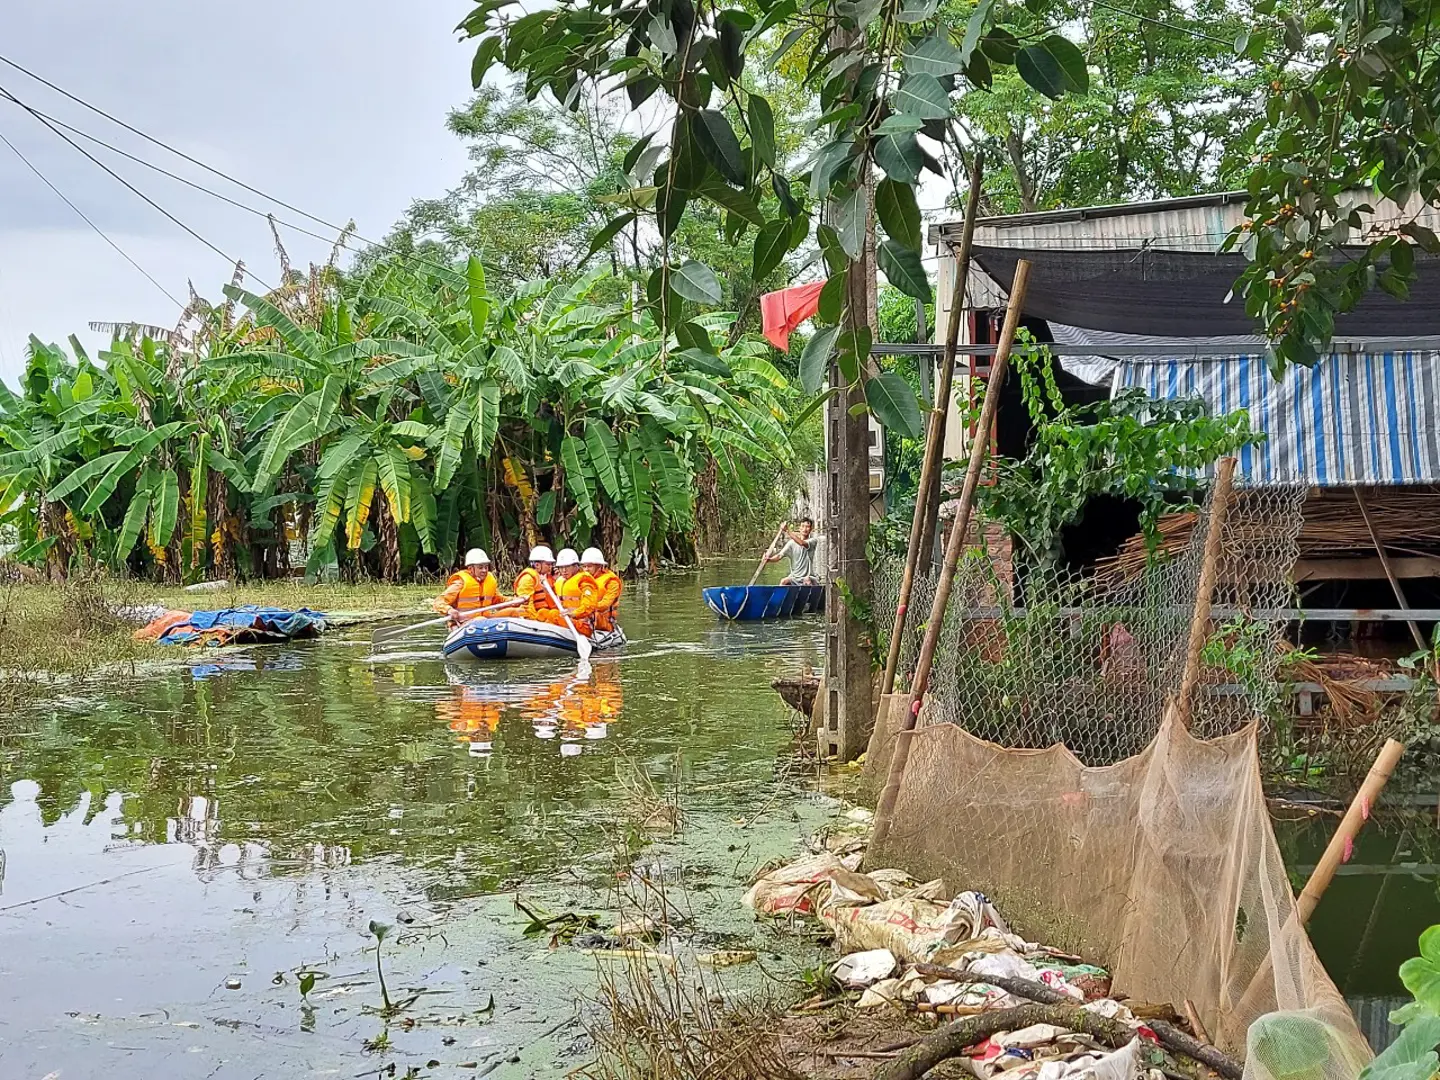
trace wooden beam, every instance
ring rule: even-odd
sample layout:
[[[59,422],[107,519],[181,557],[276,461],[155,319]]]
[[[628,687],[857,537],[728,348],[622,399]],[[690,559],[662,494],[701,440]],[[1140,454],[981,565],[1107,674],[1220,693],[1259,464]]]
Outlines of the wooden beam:
[[[1389,581],[1398,604],[1403,609],[1409,609],[1409,604],[1397,577],[1393,570],[1385,548],[1370,514],[1362,489],[1357,486],[1354,490],[1355,500],[1363,518],[1385,575]],[[1417,648],[1423,651],[1427,649],[1427,643],[1416,622],[1408,619],[1407,624]]]
[[[1378,580],[1387,578],[1384,565],[1377,556],[1357,558],[1318,558],[1297,560],[1293,577],[1296,583],[1319,580]],[[1388,561],[1395,577],[1401,579],[1440,578],[1440,557],[1424,556],[1420,557],[1390,557]]]

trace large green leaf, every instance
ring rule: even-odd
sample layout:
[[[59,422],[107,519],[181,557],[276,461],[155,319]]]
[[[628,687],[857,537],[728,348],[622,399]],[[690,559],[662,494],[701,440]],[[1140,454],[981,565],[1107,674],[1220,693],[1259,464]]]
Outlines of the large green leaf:
[[[152,549],[167,547],[173,537],[178,522],[179,500],[178,478],[174,470],[167,470],[160,474],[160,479],[151,513],[147,542]]]
[[[964,69],[964,63],[960,50],[950,41],[948,29],[941,26],[936,33],[917,41],[912,39],[902,50],[902,58],[906,72],[912,74],[924,74],[941,77],[958,74]]]
[[[896,130],[880,136],[876,140],[874,150],[875,161],[890,179],[905,184],[916,184],[925,158],[913,131]]]
[[[754,243],[752,265],[752,276],[755,282],[762,282],[780,265],[791,246],[792,229],[790,221],[778,219],[767,224],[758,232]]]
[[[78,467],[50,490],[47,495],[51,501],[63,501],[70,495],[107,471],[117,463],[128,456],[129,450],[120,450],[111,452],[88,461]]]
[[[482,335],[489,316],[490,302],[485,287],[485,274],[483,265],[476,256],[470,255],[467,264],[468,305],[471,332],[478,337]]]
[[[499,345],[492,351],[491,361],[497,371],[513,385],[522,392],[530,386],[531,380],[526,366],[517,352],[508,345]]]
[[[1057,99],[1067,92],[1081,94],[1088,91],[1088,73],[1083,54],[1071,41],[1057,34],[1020,49],[1015,58],[1016,69],[1024,81],[1046,96]]]
[[[774,168],[776,164],[775,126],[773,112],[767,99],[759,94],[750,92],[747,99],[747,112],[753,153],[759,162],[770,168]]]
[[[489,454],[499,431],[501,403],[501,388],[496,384],[487,382],[480,385],[476,394],[473,427],[476,453],[482,457]]]
[[[623,499],[617,466],[620,459],[620,447],[608,425],[599,417],[590,417],[585,420],[585,444],[590,467],[599,480],[604,491],[612,503],[619,504]]]
[[[921,215],[913,187],[887,178],[879,182],[876,187],[876,214],[886,233],[899,244],[917,252],[921,251]]]
[[[1440,1062],[1435,1048],[1440,1045],[1440,1016],[1423,1012],[1406,1024],[1397,1040],[1367,1065],[1360,1074],[1360,1080],[1428,1080],[1435,1075]],[[1324,1058],[1315,1065],[1316,1051],[1323,1055],[1328,1049],[1327,1040],[1312,1040],[1309,1045],[1266,1047],[1261,1062],[1267,1068],[1274,1064],[1283,1066],[1298,1057],[1298,1064],[1313,1064],[1308,1071],[1283,1072],[1273,1071],[1268,1075],[1282,1077],[1323,1074]]]
[[[190,520],[188,528],[188,539],[190,551],[190,566],[186,569],[192,569],[201,565],[208,536],[208,495],[210,440],[210,433],[203,433],[198,436],[196,453],[192,466],[189,495],[190,501]]]
[[[676,294],[687,300],[697,303],[716,305],[720,303],[723,295],[720,281],[714,271],[703,263],[689,259],[671,274],[671,286]]]
[[[717,182],[712,182],[702,186],[701,193],[723,208],[740,218],[754,225],[763,225],[766,219],[754,199],[749,195]]]
[[[392,518],[398,523],[410,522],[411,515],[411,485],[409,460],[398,446],[391,445],[377,452],[374,458],[380,486],[387,500]]]
[[[833,224],[842,248],[851,261],[860,258],[866,236],[868,217],[868,204],[864,186],[858,186],[845,192],[844,197],[834,204]]]
[[[474,418],[473,405],[469,398],[460,396],[455,401],[446,417],[435,465],[435,484],[442,491],[449,488],[462,457],[467,436]]]
[[[865,384],[866,400],[872,412],[884,427],[908,438],[919,438],[922,432],[922,418],[918,400],[908,383],[896,372],[886,371],[867,380]]]
[[[133,551],[143,527],[152,502],[152,490],[147,486],[138,484],[128,508],[116,541],[114,558],[116,563],[123,563]]]
[[[319,439],[328,432],[336,414],[344,384],[343,377],[333,374],[326,377],[320,390],[316,405],[312,439]]]
[[[597,520],[592,489],[582,456],[582,444],[579,438],[568,434],[562,439],[561,450],[561,460],[564,466],[567,488],[586,522],[593,525]]]
[[[320,343],[313,333],[296,325],[286,314],[269,301],[234,285],[225,285],[222,290],[227,297],[243,304],[256,318],[260,324],[274,329],[289,348],[303,358],[313,360],[320,351]]]
[[[653,508],[650,469],[639,446],[630,446],[627,453],[628,468],[627,473],[629,486],[626,504],[626,522],[638,538],[645,539],[650,535],[653,521],[652,512]]]
[[[365,437],[358,433],[352,433],[329,447],[322,456],[317,473],[317,479],[326,480],[347,473],[349,467],[354,461],[365,444]]]
[[[316,414],[321,392],[304,397],[273,427],[265,444],[255,475],[254,486],[257,491],[265,489],[284,468],[291,454],[313,438]]]
[[[1423,932],[1419,940],[1419,956],[1406,960],[1399,969],[1400,978],[1405,987],[1422,1006],[1432,1012],[1440,1014],[1440,925],[1434,925]]]
[[[918,251],[891,240],[886,240],[877,245],[877,263],[890,283],[905,294],[927,302],[932,299],[932,292]]]
[[[745,157],[738,139],[729,121],[722,112],[710,109],[701,109],[695,116],[695,120],[691,127],[704,155],[724,178],[737,186],[747,186],[749,178]]]
[[[891,105],[896,111],[926,119],[942,119],[950,117],[951,107],[949,95],[934,76],[922,73],[909,75],[891,97]]]
[[[819,391],[828,378],[828,368],[840,330],[840,326],[833,326],[817,331],[803,348],[799,364],[799,375],[802,388],[806,394],[813,394]]]

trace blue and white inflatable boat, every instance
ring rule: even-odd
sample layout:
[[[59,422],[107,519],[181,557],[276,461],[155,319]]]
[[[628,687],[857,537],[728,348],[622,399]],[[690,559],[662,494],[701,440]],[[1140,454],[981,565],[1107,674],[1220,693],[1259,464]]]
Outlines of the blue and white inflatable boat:
[[[451,632],[442,646],[442,655],[447,660],[503,660],[577,656],[576,644],[568,628],[541,621],[518,617],[475,618]],[[598,633],[590,639],[594,651],[610,650],[625,643],[624,632],[617,630],[610,633]]]

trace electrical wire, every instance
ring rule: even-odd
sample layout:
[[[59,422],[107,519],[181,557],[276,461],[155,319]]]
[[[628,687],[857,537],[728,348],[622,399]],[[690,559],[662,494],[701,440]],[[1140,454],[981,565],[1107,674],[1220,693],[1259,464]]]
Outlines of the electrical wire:
[[[68,135],[46,119],[36,114],[35,118],[54,134],[148,205],[207,248],[214,252],[232,266],[239,265],[240,260],[233,258],[222,249],[202,235],[88,151]],[[257,275],[246,272],[269,291],[274,289]],[[0,95],[18,103],[14,97],[1,85]]]
[[[183,310],[185,306],[88,216],[0,131],[0,140],[59,198],[112,248],[174,304]]]

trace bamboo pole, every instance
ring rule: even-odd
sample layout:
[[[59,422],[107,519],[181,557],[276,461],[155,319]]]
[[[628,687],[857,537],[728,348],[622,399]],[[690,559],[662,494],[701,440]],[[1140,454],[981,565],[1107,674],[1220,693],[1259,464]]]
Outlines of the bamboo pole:
[[[877,852],[888,833],[924,696],[926,692],[937,645],[960,557],[965,547],[977,488],[1008,367],[1011,350],[1023,308],[1031,265],[1026,259],[1017,261],[1002,331],[987,383],[981,412],[970,450],[970,456],[962,491],[946,548],[940,576],[910,690],[908,709],[901,729],[896,735],[886,782],[877,805],[870,851]]]
[[[1388,579],[1400,608],[1408,610],[1410,606],[1399,581],[1393,569],[1387,553],[1372,518],[1361,488],[1355,487],[1354,494],[1357,504],[1385,575]],[[1417,648],[1423,651],[1428,649],[1428,645],[1420,631],[1417,623],[1413,620],[1406,622]]]
[[[746,588],[753,586],[767,564],[767,560],[774,550],[775,546],[779,541],[789,523],[783,522],[772,540],[762,555],[758,565]]]
[[[1207,639],[1214,589],[1217,577],[1223,528],[1231,498],[1236,461],[1235,457],[1225,457],[1217,463],[1215,484],[1212,495],[1200,577],[1188,640],[1186,659],[1178,694],[1172,705],[1176,719],[1188,730],[1190,726],[1194,690],[1199,678],[1201,655]]]
[[[1347,850],[1360,831],[1405,749],[1404,744],[1390,738],[1382,748],[1297,900],[1297,913],[1301,926],[1306,925],[1341,864],[1345,861]]]
[[[970,265],[974,229],[979,207],[983,162],[978,150],[974,158],[961,242],[959,248],[938,391],[935,396],[907,548],[907,553],[880,692],[880,709],[893,689],[902,645],[907,613],[926,523],[938,507],[938,476],[943,467],[943,447],[957,351],[961,309],[964,303]]]

